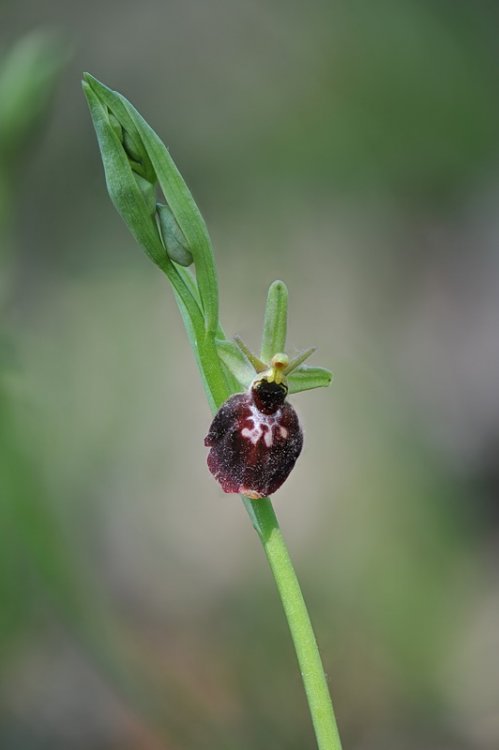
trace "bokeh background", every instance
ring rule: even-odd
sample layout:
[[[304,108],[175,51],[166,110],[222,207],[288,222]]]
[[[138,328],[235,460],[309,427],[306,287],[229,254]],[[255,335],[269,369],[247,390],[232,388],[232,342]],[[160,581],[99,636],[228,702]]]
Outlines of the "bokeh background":
[[[499,190],[498,3],[483,0],[313,0],[309,3],[249,0],[35,2],[20,0],[0,5],[1,388],[0,393],[0,747],[9,750],[311,749],[315,743],[286,624],[259,544],[238,498],[223,495],[206,470],[203,438],[211,418],[169,286],[134,243],[107,198],[97,146],[78,80],[85,69],[129,97],[168,144],[207,220],[218,260],[224,327],[257,349],[267,285],[284,278],[290,290],[289,348],[319,347],[314,361],[335,371],[333,388],[294,397],[306,435],[304,454],[275,503],[314,620],[346,749],[493,750],[499,746],[499,338]]]

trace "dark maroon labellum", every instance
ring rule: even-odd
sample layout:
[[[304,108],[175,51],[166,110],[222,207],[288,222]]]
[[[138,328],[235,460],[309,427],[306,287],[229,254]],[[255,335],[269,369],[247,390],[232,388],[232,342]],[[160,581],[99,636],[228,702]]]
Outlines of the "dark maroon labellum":
[[[303,437],[296,413],[292,406],[285,401],[287,393],[286,385],[262,379],[254,383],[248,392],[230,397],[221,407],[215,416],[204,442],[211,449],[207,460],[209,469],[226,493],[241,493],[255,500],[273,494],[285,481],[292,469],[302,449]]]

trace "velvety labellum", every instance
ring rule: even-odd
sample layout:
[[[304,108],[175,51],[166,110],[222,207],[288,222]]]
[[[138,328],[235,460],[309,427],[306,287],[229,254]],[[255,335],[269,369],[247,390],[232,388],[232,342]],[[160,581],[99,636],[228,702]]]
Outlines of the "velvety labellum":
[[[292,469],[302,449],[303,437],[296,413],[292,406],[285,401],[287,390],[286,386],[262,379],[256,382],[247,393],[237,394],[229,398],[221,407],[213,419],[205,444],[210,450],[207,461],[209,469],[226,493],[241,493],[255,500],[273,494],[285,481]]]

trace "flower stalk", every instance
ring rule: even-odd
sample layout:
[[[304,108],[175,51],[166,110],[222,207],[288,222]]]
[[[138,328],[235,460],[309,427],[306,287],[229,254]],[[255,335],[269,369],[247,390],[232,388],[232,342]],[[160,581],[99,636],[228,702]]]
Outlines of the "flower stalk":
[[[132,105],[122,95],[109,89],[90,75],[85,73],[83,85],[100,148],[108,190],[112,201],[133,235],[152,260],[168,276],[200,371],[208,400],[213,414],[232,394],[246,389],[255,375],[255,368],[270,360],[276,353],[285,351],[287,320],[287,288],[280,280],[270,286],[266,307],[260,358],[254,357],[244,345],[226,337],[219,321],[217,276],[211,243],[205,223],[184,181],[164,144]],[[325,676],[309,616],[291,560],[269,498],[254,500],[241,496],[246,509],[263,546],[276,583],[295,647],[319,749],[324,750],[341,750],[341,745]],[[323,368],[305,366],[302,361],[312,353],[310,349],[295,361],[288,378],[289,393],[325,386],[331,382],[331,373]],[[195,276],[187,267],[193,262]]]

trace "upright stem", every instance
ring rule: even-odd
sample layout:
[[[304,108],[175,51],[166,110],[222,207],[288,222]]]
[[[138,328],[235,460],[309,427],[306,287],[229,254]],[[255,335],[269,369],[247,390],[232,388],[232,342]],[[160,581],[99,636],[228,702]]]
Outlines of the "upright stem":
[[[108,88],[86,73],[84,87],[97,135],[105,169],[108,190],[117,209],[138,241],[152,259],[167,275],[172,285],[188,335],[200,369],[210,405],[213,412],[230,396],[237,383],[235,373],[222,364],[217,351],[216,336],[225,340],[218,318],[218,285],[211,245],[205,224],[186,184],[163,143],[138,112],[124,97]],[[317,739],[319,750],[342,750],[326,681],[316,641],[297,578],[269,498],[253,501],[243,497],[246,508],[262,543],[278,588],[295,647]],[[158,183],[194,258],[195,275],[172,262],[158,232],[158,227],[144,193],[138,185],[129,153],[124,146],[127,133],[141,153],[142,164],[148,166],[150,187]],[[285,352],[288,292],[284,283],[278,280],[270,286],[267,301],[260,359],[268,363],[274,355]],[[119,124],[119,134],[112,126],[110,112]],[[307,386],[328,385],[330,378],[324,381]]]
[[[327,683],[316,640],[307,609],[285,542],[271,503],[269,499],[253,501],[243,498],[261,541],[275,580],[296,651],[319,750],[341,750],[341,743]]]
[[[266,498],[253,501],[245,496],[241,497],[264,549],[279,593],[296,652],[315,733],[319,750],[341,750],[341,743],[328,687],[317,643],[308,612],[292,562],[270,499]],[[214,342],[207,340],[201,356],[201,369],[212,401],[217,407],[229,394],[221,370]]]

